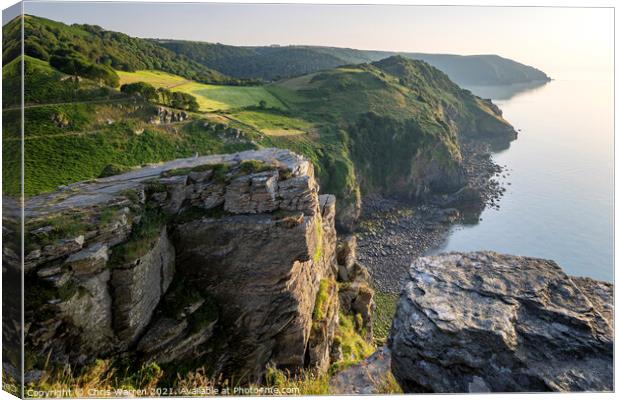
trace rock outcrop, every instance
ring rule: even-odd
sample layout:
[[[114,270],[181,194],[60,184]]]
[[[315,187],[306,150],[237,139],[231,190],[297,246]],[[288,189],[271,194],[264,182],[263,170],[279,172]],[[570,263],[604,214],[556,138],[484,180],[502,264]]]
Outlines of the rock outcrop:
[[[405,392],[438,392],[443,393],[466,392],[608,391],[613,389],[613,286],[607,283],[567,276],[553,261],[483,252],[473,253],[451,253],[434,257],[419,258],[411,265],[410,276],[399,301],[389,340],[392,357],[392,371]]]
[[[190,361],[208,366],[211,373],[259,380],[268,365],[293,371],[303,368],[327,369],[339,310],[335,281],[337,275],[335,216],[335,197],[321,194],[310,162],[286,150],[267,149],[227,155],[198,157],[149,166],[120,175],[70,185],[54,193],[33,197],[26,202],[26,350],[29,369],[41,369],[46,362],[79,365],[94,359],[127,354],[137,360],[164,363]],[[335,283],[319,320],[315,315],[322,281]]]
[[[338,294],[341,310],[346,314],[354,315],[358,331],[364,334],[366,340],[371,341],[373,337],[372,324],[371,318],[375,308],[374,299],[374,291],[370,286],[370,276],[366,267],[359,263],[356,256],[357,242],[355,235],[349,235],[339,239],[336,254],[338,266],[338,278],[340,285]]]
[[[349,395],[353,394],[376,395],[385,394],[386,386],[386,381],[394,378],[390,376],[391,366],[391,359],[389,350],[384,346],[375,351],[371,356],[352,366],[342,371],[335,374],[331,377],[329,382],[330,394],[339,395]]]
[[[168,124],[176,122],[181,122],[185,120],[189,119],[189,114],[184,111],[178,111],[171,109],[159,106],[156,110],[156,115],[152,116],[149,122],[156,125],[163,124]]]

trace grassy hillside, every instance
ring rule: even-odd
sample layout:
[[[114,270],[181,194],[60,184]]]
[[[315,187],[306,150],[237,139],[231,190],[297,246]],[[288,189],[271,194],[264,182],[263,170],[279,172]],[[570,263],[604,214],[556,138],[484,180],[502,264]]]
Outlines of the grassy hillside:
[[[228,75],[240,78],[252,78],[270,81],[297,76],[349,64],[369,63],[397,55],[411,59],[424,61],[446,73],[452,80],[460,85],[498,85],[549,80],[545,73],[535,68],[495,55],[481,55],[465,56],[446,54],[402,53],[386,51],[374,51],[318,46],[273,46],[241,47],[210,43],[168,40],[156,42],[176,53],[187,57],[199,63]]]
[[[145,164],[202,154],[226,153],[255,148],[249,133],[239,140],[226,140],[226,126],[216,126],[206,130],[203,121],[193,121],[165,126],[149,125],[141,115],[154,115],[153,105],[99,105],[84,106],[52,106],[28,110],[26,114],[26,136],[24,141],[26,182],[24,190],[27,196],[54,190],[57,186],[100,176],[106,167],[111,166],[121,170]],[[14,195],[18,187],[14,180],[20,177],[13,172],[19,162],[17,153],[5,152],[3,174],[5,193]],[[72,124],[63,128],[49,124],[50,117],[61,114]],[[18,138],[5,135],[3,144],[7,150],[19,142]],[[92,120],[98,115],[106,116],[101,123]]]
[[[230,86],[199,83],[184,75],[156,69],[129,71],[115,70],[121,84],[144,82],[176,92],[190,93],[197,98],[200,112],[191,114],[191,121],[156,124],[151,123],[157,108],[140,97],[127,95],[97,82],[61,73],[44,60],[26,56],[26,102],[33,105],[26,109],[26,193],[30,195],[55,189],[58,185],[98,177],[104,169],[120,169],[168,159],[257,147],[284,147],[305,155],[313,162],[323,191],[337,194],[339,219],[349,224],[356,218],[362,192],[379,192],[423,199],[429,193],[451,191],[463,184],[459,138],[478,136],[499,137],[510,141],[513,130],[500,116],[496,107],[461,89],[444,74],[426,63],[394,56],[378,62],[343,66],[300,76],[261,86]],[[15,111],[5,102],[5,143],[10,150],[19,134],[18,118],[10,118]],[[3,77],[10,87],[18,84],[20,62],[18,58],[4,66]],[[60,25],[64,29],[89,37],[82,27]],[[14,154],[5,154],[5,162],[15,166]],[[17,179],[5,168],[7,183]],[[37,26],[46,26],[37,19]]]
[[[161,45],[175,52],[216,70],[223,71],[228,75],[240,78],[257,78],[269,81],[300,75],[338,66],[348,62],[337,56],[316,51],[310,48],[302,47],[239,47],[199,42],[177,41],[158,41]]]
[[[403,56],[413,59],[422,60],[439,69],[448,75],[450,79],[462,86],[477,85],[507,85],[511,84],[548,81],[549,77],[542,71],[531,66],[525,65],[515,61],[495,55],[474,55],[466,56],[446,54],[402,53]]]
[[[76,181],[91,179],[100,175],[108,165],[113,165],[120,170],[145,164],[185,157],[190,157],[197,153],[202,154],[227,153],[253,148],[251,144],[225,144],[216,132],[206,132],[196,123],[189,123],[174,130],[159,129],[152,127],[142,127],[143,131],[137,129],[141,124],[137,121],[127,120],[104,129],[83,134],[44,136],[26,139],[24,144],[25,154],[25,168],[27,179],[25,190],[26,196],[52,189],[59,185],[66,184]]]
[[[107,30],[95,25],[78,24],[68,25],[43,18],[26,15],[24,19],[25,54],[48,62],[61,51],[74,51],[93,65],[103,68],[109,67],[122,71],[158,70],[178,75],[186,79],[204,83],[221,83],[239,85],[251,83],[246,79],[271,81],[293,77],[349,64],[369,63],[399,54],[411,59],[423,60],[445,72],[452,80],[461,85],[491,85],[521,83],[549,80],[543,72],[532,67],[494,55],[463,56],[442,54],[404,53],[315,46],[272,46],[240,47],[209,43],[172,40],[146,40]],[[17,18],[4,26],[3,64],[10,62],[21,54],[21,38],[20,19]]]
[[[27,196],[54,190],[60,185],[96,178],[110,165],[120,170],[145,164],[200,154],[226,153],[258,147],[253,141],[258,134],[254,132],[245,132],[239,138],[229,139],[226,125],[197,114],[188,121],[156,125],[149,123],[150,119],[156,115],[157,106],[129,97],[111,88],[102,87],[85,79],[76,80],[54,69],[45,61],[25,56],[25,94],[27,106],[24,110],[24,159],[26,176],[24,191]],[[6,104],[7,96],[3,105],[3,193],[13,195],[19,194],[19,180],[21,121],[19,108],[10,103]],[[3,67],[3,90],[19,89],[21,65],[19,57]]]
[[[419,103],[424,104],[421,115],[434,115],[434,119],[440,123],[447,124],[464,136],[487,136],[512,138],[514,133],[512,129],[501,116],[497,109],[490,102],[482,100],[452,82],[446,74],[424,62],[407,60],[401,56],[395,56],[373,63],[373,66],[398,79],[398,84],[407,88],[409,92]]]
[[[130,72],[118,70],[117,73],[120,79],[120,85],[138,82],[143,82],[148,83],[156,87],[172,88],[185,83],[191,82],[191,80],[182,77],[178,75],[156,70],[143,70]]]
[[[266,87],[306,120],[337,126],[343,133],[343,137],[332,144],[334,153],[339,154],[335,164],[343,166],[354,165],[354,171],[346,170],[329,178],[328,189],[335,190],[339,187],[348,187],[349,196],[342,200],[350,204],[355,200],[351,196],[360,185],[363,192],[377,191],[414,195],[420,185],[427,185],[412,174],[415,169],[414,160],[417,152],[439,155],[444,163],[437,168],[446,170],[457,169],[460,158],[457,140],[457,132],[449,127],[449,123],[443,119],[443,110],[439,104],[439,96],[448,96],[449,92],[430,90],[420,87],[412,89],[399,83],[399,78],[369,64],[348,66],[291,79]],[[361,129],[360,126],[368,123],[369,119],[378,119],[371,129]],[[416,66],[411,61],[400,59],[401,64]],[[447,178],[446,174],[440,173],[441,178]],[[400,129],[395,126],[405,124]],[[339,148],[340,141],[344,146]]]
[[[300,118],[294,117],[276,109],[267,110],[257,109],[247,109],[230,113],[231,117],[240,122],[255,129],[268,136],[291,136],[307,134],[310,135],[315,131],[315,125],[310,122]]]
[[[147,70],[131,72],[118,71],[120,78],[120,84],[139,82],[145,82],[157,87],[162,87],[181,92],[188,93],[196,97],[202,111],[206,111],[227,110],[253,106],[258,106],[263,100],[266,107],[271,107],[284,108],[283,104],[262,86],[238,86],[205,84],[188,80],[180,76],[158,71]]]
[[[262,86],[249,86],[241,87],[218,85],[209,85],[193,82],[178,86],[173,88],[173,91],[179,91],[191,94],[197,98],[202,110],[206,111],[225,110],[241,108],[246,107],[257,106],[264,101],[267,107],[283,107],[282,103],[272,95]]]
[[[223,82],[232,83],[239,83],[205,66],[173,52],[151,41],[132,37],[121,33],[108,31],[98,26],[90,25],[69,25],[43,18],[26,15],[24,19],[24,50],[26,55],[49,62],[57,52],[64,50],[69,50],[77,53],[93,64],[111,67],[117,70],[129,71],[154,69],[176,74],[195,81],[207,83]],[[20,16],[3,27],[4,42],[3,47],[3,65],[8,63],[19,56],[21,52],[21,43]]]
[[[24,101],[26,105],[72,101],[76,98],[83,100],[92,100],[104,98],[111,98],[118,95],[112,88],[103,87],[92,81],[85,79],[77,80],[52,68],[47,62],[28,56],[24,56],[24,74],[25,80]],[[3,107],[18,107],[21,103],[21,56],[3,66],[2,72],[3,78]]]

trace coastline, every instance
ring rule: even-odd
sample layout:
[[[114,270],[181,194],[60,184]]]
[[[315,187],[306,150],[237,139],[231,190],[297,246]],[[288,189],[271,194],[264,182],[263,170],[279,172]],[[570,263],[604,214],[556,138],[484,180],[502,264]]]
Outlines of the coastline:
[[[440,247],[447,239],[453,227],[460,223],[476,223],[482,211],[487,207],[500,208],[499,201],[506,190],[495,177],[505,177],[509,175],[507,167],[496,164],[491,157],[495,146],[479,141],[468,141],[461,144],[464,168],[466,172],[467,185],[457,192],[446,195],[437,195],[422,204],[415,204],[410,201],[373,194],[364,197],[362,203],[362,213],[355,233],[358,243],[358,260],[368,268],[373,286],[378,292],[398,295],[412,261]]]

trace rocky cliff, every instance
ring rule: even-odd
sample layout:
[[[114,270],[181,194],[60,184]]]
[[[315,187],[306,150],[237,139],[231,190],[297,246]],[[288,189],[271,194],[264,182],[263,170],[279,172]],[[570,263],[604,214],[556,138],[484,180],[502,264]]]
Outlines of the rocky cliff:
[[[468,392],[613,391],[613,284],[568,276],[553,261],[485,252],[461,254],[455,253],[417,259],[411,266],[409,279],[402,292],[393,323],[389,343],[392,355],[392,371],[405,392]]]
[[[303,368],[326,369],[338,347],[333,345],[340,305],[337,284],[338,266],[336,258],[335,197],[319,194],[311,162],[286,150],[269,149],[218,156],[195,157],[141,168],[124,174],[69,185],[54,193],[28,199],[25,212],[26,338],[26,370],[43,369],[46,363],[80,365],[97,358],[131,357],[135,360],[206,366],[210,374],[223,374],[251,380],[260,379],[268,366],[294,371]],[[372,291],[359,300],[361,283],[357,283],[355,293],[347,295],[347,307],[367,313],[372,300]],[[354,267],[353,259],[345,261],[345,269]]]

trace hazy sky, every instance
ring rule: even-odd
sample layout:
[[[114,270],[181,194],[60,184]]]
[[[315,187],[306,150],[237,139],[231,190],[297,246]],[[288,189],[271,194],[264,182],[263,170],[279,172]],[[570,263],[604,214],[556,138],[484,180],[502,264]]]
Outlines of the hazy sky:
[[[613,71],[613,8],[441,7],[436,6],[308,5],[197,4],[127,3],[66,3],[26,2],[24,12],[70,23],[86,23],[99,25],[109,30],[120,31],[137,37],[188,39],[236,45],[300,44],[321,45],[366,49],[465,54],[498,54],[539,68],[553,76],[569,69],[573,72],[586,72],[601,71],[610,76]]]

